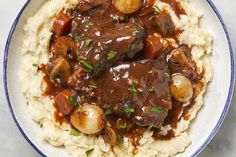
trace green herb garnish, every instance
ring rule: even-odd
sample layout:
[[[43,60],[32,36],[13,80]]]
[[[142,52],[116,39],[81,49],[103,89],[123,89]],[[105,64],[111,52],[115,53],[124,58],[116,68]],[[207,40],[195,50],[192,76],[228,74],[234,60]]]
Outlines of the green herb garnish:
[[[69,96],[68,97],[68,101],[70,105],[75,106],[77,105],[77,103],[75,99],[73,97]]]
[[[87,23],[85,26],[86,28],[90,28],[95,25],[91,22]]]
[[[52,79],[54,80],[59,79],[63,76],[61,75],[63,74],[59,73],[56,72],[52,74]]]
[[[78,114],[81,110],[82,106],[80,104],[76,109],[76,110]]]
[[[170,78],[170,74],[168,72],[164,72],[163,75],[165,78]]]
[[[85,41],[85,45],[88,46],[92,43],[92,39],[86,39]]]
[[[152,87],[149,87],[148,91],[151,92],[155,92],[155,90],[154,86],[150,86]]]
[[[83,40],[82,39],[82,35],[78,35],[76,33],[73,37],[76,42]]]
[[[136,37],[141,38],[142,36],[142,35],[141,31],[136,28],[134,28],[133,31],[133,35],[138,36]]]
[[[101,63],[98,68],[97,70],[98,74],[99,72],[103,72],[105,69],[105,63]]]
[[[38,64],[35,63],[31,65],[34,67],[38,67]]]
[[[86,151],[86,155],[89,156],[94,150],[94,148],[93,148],[91,149],[90,149]]]
[[[91,71],[93,70],[93,66],[90,62],[89,60],[84,60],[80,62],[82,63],[82,64],[86,70]]]
[[[110,115],[112,112],[111,108],[107,108],[105,112],[105,115]]]
[[[129,46],[129,50],[132,51],[136,48],[137,44],[134,42],[130,45]]]
[[[152,107],[151,110],[151,112],[160,113],[164,112],[162,111],[164,110],[160,107]]]
[[[81,133],[79,131],[75,130],[72,129],[69,134],[69,135],[74,136],[80,136]]]
[[[73,3],[72,6],[74,9],[77,5],[77,3]]]
[[[154,124],[155,123],[151,123],[150,125],[149,123],[147,130],[149,131],[153,128]]]
[[[88,84],[88,87],[96,89],[98,87],[94,84],[90,84],[89,86]]]
[[[107,60],[111,60],[111,59],[115,58],[118,53],[117,51],[110,51],[107,56]]]
[[[125,113],[129,115],[134,112],[134,108],[133,108],[129,106],[124,108]]]
[[[124,124],[120,124],[119,127],[119,128],[124,129],[128,126],[127,125],[125,122]]]
[[[116,143],[118,146],[121,142],[121,136],[118,134],[116,137]]]
[[[70,19],[74,19],[75,16],[74,15],[70,15],[69,17]]]
[[[138,91],[136,85],[132,84],[134,85],[131,85],[130,89],[129,87],[129,91],[134,92],[132,93],[136,93]]]
[[[152,8],[154,8],[154,14],[160,14],[161,13],[161,9],[157,6],[156,5]]]

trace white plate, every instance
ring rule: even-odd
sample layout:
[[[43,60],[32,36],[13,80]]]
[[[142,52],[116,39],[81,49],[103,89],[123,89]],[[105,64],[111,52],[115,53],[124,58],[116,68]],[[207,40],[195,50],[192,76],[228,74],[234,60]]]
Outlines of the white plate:
[[[214,39],[213,48],[213,54],[211,58],[214,69],[214,81],[209,85],[207,93],[204,100],[205,100],[204,106],[199,113],[196,119],[192,124],[191,129],[188,131],[192,140],[192,145],[183,153],[178,155],[178,157],[193,157],[202,151],[214,136],[222,123],[229,107],[233,91],[235,77],[234,74],[234,56],[229,36],[223,21],[216,8],[210,0],[192,0],[191,3],[193,3],[195,7],[203,12],[202,26],[207,30],[211,31]],[[9,34],[5,49],[4,60],[4,80],[5,94],[13,117],[17,126],[25,138],[41,156],[58,157],[68,157],[68,156],[64,148],[56,148],[44,143],[40,139],[41,129],[37,124],[32,121],[27,111],[26,101],[22,93],[17,80],[17,73],[19,65],[20,52],[23,36],[23,26],[27,18],[35,14],[39,8],[46,0],[29,0],[24,6],[18,15],[13,25]]]

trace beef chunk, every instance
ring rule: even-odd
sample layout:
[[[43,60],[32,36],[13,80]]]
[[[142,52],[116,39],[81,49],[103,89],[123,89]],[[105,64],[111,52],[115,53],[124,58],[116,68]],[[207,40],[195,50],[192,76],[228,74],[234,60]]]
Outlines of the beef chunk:
[[[109,71],[104,73],[98,80],[93,80],[93,84],[97,87],[91,91],[98,100],[94,100],[97,104],[104,108],[111,107],[114,114],[121,115],[126,118],[132,118],[135,123],[140,126],[144,126],[151,125],[159,126],[159,124],[162,124],[167,115],[168,111],[172,106],[171,102],[171,98],[169,94],[169,83],[170,79],[168,73],[168,68],[167,64],[163,61],[157,60],[144,60],[130,63],[124,64],[111,68]]]
[[[111,0],[80,0],[79,4],[77,8],[80,12],[86,12],[91,10],[97,7],[111,4]]]
[[[96,22],[92,20],[88,21],[88,24],[83,25],[79,24],[82,23],[78,20],[73,21],[72,32],[74,38],[80,35],[80,42],[78,59],[80,60],[85,60],[93,67],[88,70],[94,74],[92,75],[96,75],[104,70],[109,68],[125,57],[131,58],[136,53],[143,49],[143,44],[144,30],[141,22],[135,19],[131,19],[130,21],[124,24],[116,23],[112,22],[108,25],[107,22],[96,20]],[[87,28],[89,22],[92,26],[91,28]],[[89,29],[89,31],[84,31],[85,29]]]

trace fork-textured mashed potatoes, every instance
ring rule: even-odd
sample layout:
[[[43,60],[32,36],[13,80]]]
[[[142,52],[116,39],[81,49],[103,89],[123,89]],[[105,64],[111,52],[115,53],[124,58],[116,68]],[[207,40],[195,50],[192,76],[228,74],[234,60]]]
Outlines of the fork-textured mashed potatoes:
[[[19,80],[24,94],[29,104],[28,109],[32,119],[40,124],[43,130],[42,139],[54,146],[64,146],[69,155],[73,157],[80,157],[87,156],[86,151],[94,147],[94,151],[89,155],[92,157],[116,157],[132,156],[141,157],[168,157],[184,151],[191,143],[187,130],[188,130],[191,120],[195,118],[198,111],[203,106],[203,98],[208,82],[212,80],[213,73],[209,58],[212,51],[212,38],[210,34],[199,27],[199,21],[201,20],[202,14],[190,5],[188,0],[179,0],[181,4],[186,11],[187,15],[182,15],[178,18],[169,5],[158,1],[156,5],[161,9],[167,9],[169,12],[176,27],[182,31],[179,37],[179,41],[192,47],[192,57],[197,65],[197,70],[199,73],[204,71],[204,87],[199,93],[195,100],[195,104],[190,111],[190,120],[185,120],[183,119],[177,123],[177,127],[174,131],[176,137],[170,140],[164,141],[155,141],[152,137],[152,131],[146,131],[140,141],[140,146],[137,147],[138,153],[133,156],[134,146],[127,138],[124,139],[124,143],[112,149],[110,145],[106,144],[101,136],[89,136],[81,134],[80,136],[71,136],[69,133],[71,129],[70,125],[65,124],[61,125],[54,120],[54,109],[52,100],[49,98],[42,95],[46,85],[43,80],[43,74],[37,70],[34,66],[30,66],[29,63],[44,64],[48,63],[48,51],[50,39],[52,34],[51,31],[54,20],[59,12],[64,8],[69,8],[75,4],[76,0],[49,0],[44,4],[36,14],[28,19],[24,29],[25,33],[25,37],[22,48],[22,52],[21,63],[19,73]],[[172,126],[160,127],[164,135]]]

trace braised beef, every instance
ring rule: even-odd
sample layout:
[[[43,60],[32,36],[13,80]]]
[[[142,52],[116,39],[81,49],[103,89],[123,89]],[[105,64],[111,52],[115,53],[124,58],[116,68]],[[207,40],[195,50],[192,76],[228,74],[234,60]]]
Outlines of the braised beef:
[[[110,67],[119,61],[121,61],[125,57],[133,58],[134,54],[143,49],[143,44],[144,30],[142,26],[142,22],[137,19],[130,19],[127,23],[123,23],[119,24],[120,23],[114,22],[111,18],[111,21],[104,22],[104,20],[99,18],[94,17],[90,17],[92,18],[84,23],[86,24],[82,24],[81,20],[75,19],[72,24],[72,30],[73,38],[77,38],[78,34],[80,34],[80,38],[78,52],[78,59],[82,60],[86,59],[93,67],[91,71],[92,73],[97,74],[106,69]]]
[[[97,88],[93,90],[95,94],[94,95],[97,99],[97,104],[104,108],[104,106],[108,107],[110,106],[115,114],[122,115],[125,117],[132,117],[137,125],[144,126],[150,125],[152,123],[161,124],[164,120],[167,115],[167,111],[171,108],[171,104],[169,92],[169,85],[170,77],[165,77],[165,73],[169,73],[168,67],[166,63],[162,61],[158,60],[144,60],[142,61],[134,62],[120,65],[116,67],[111,68],[108,72],[104,73],[101,77],[93,83]],[[125,109],[134,109],[136,112],[126,112]]]
[[[168,139],[174,135],[171,129],[165,136],[159,134],[159,127],[162,125],[176,125],[180,118],[186,115],[189,108],[193,105],[191,100],[189,107],[184,105],[176,100],[171,96],[169,86],[173,83],[171,80],[173,75],[180,73],[188,78],[195,88],[202,79],[202,75],[196,72],[196,67],[191,55],[191,48],[186,45],[181,45],[177,39],[179,30],[176,28],[169,14],[166,10],[162,11],[158,8],[154,6],[155,0],[144,1],[143,7],[134,13],[125,15],[114,8],[112,0],[80,0],[78,5],[73,8],[62,11],[58,16],[54,23],[52,31],[53,33],[50,43],[49,62],[44,68],[39,67],[45,74],[44,80],[47,82],[48,87],[44,94],[52,97],[55,101],[55,107],[57,108],[56,117],[60,122],[77,109],[85,103],[91,104],[95,104],[101,108],[106,115],[106,125],[104,129],[101,133],[104,137],[105,141],[113,146],[117,144],[117,136],[121,137],[120,142],[122,142],[124,136],[132,137],[133,141],[138,136],[142,136],[145,130],[153,129],[155,139],[159,139],[163,138]],[[177,16],[185,13],[176,0],[160,0],[171,5]]]
[[[78,11],[82,12],[86,12],[91,10],[97,7],[106,6],[104,5],[109,5],[111,4],[111,0],[80,0],[79,3],[79,5],[77,7]]]

